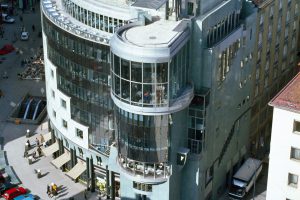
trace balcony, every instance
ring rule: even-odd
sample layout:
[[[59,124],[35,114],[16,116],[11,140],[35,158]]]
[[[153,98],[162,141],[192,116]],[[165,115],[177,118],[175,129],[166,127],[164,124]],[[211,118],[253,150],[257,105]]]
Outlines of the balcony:
[[[121,98],[112,91],[111,90],[111,95],[112,99],[116,105],[117,106],[128,112],[145,115],[161,115],[174,113],[184,109],[188,107],[194,96],[194,87],[191,83],[183,88],[182,88],[180,92],[178,92],[175,98],[171,99],[166,99],[164,104],[160,104],[159,106],[148,107],[142,106],[137,106],[136,103],[131,103],[130,101]]]
[[[41,0],[41,8],[44,14],[48,19],[59,27],[66,31],[67,31],[77,36],[87,39],[91,41],[108,45],[112,34],[107,33],[102,31],[99,31],[88,26],[84,24],[78,22],[66,13],[64,12],[60,1]]]
[[[121,171],[122,172],[131,179],[134,180],[145,183],[159,183],[167,181],[171,174],[171,168],[165,163],[147,163],[139,162],[126,158],[119,156],[117,164],[118,163],[119,164]]]

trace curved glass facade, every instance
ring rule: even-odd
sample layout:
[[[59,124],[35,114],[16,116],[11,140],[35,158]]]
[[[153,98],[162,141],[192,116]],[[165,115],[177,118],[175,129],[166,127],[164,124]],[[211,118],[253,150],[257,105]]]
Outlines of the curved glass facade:
[[[65,94],[71,97],[70,105],[71,109],[71,115],[72,119],[89,127],[89,144],[97,150],[101,151],[105,151],[112,142],[114,137],[113,127],[114,121],[112,104],[110,96],[110,87],[108,84],[108,80],[110,76],[110,51],[108,46],[91,42],[77,37],[61,29],[56,26],[43,15],[43,29],[47,37],[47,41],[48,59],[57,67],[56,71],[57,75],[57,88]]]
[[[116,109],[116,120],[118,128],[118,142],[119,154],[126,158],[128,158],[137,161],[148,163],[157,163],[168,162],[169,130],[168,115],[154,116],[147,116],[130,113],[125,111],[121,109]]]
[[[187,43],[172,60],[171,62],[161,63],[146,63],[130,61],[119,57],[119,56],[112,54],[113,58],[112,77],[112,94],[118,99],[129,104],[144,107],[167,107],[176,99],[183,95],[186,88],[190,86],[187,79],[188,75],[189,58],[188,60],[189,43]]]
[[[72,1],[70,0],[63,0],[63,5],[68,13],[74,18],[79,21],[89,26],[106,32],[113,33],[115,32],[118,27],[123,26],[123,25],[128,23],[128,21],[107,16],[102,15],[88,10],[79,6]]]

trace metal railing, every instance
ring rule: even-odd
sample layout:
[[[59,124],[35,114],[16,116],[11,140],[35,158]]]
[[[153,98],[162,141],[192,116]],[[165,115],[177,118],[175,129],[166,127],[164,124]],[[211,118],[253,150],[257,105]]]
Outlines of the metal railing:
[[[87,28],[84,28],[71,22],[68,18],[68,17],[63,16],[56,7],[57,7],[54,3],[53,1],[52,1],[45,0],[41,1],[41,7],[46,17],[55,24],[67,31],[76,35],[92,41],[94,41],[98,43],[102,43],[108,45],[110,40],[110,39],[111,38],[106,35],[100,33]]]

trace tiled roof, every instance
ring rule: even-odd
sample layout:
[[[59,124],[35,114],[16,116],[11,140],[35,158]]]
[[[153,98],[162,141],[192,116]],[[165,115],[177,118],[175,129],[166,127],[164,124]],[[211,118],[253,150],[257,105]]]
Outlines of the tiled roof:
[[[290,110],[296,112],[300,112],[300,73],[298,73],[279,93],[273,98],[269,104],[270,105],[275,107],[280,108],[287,110]]]

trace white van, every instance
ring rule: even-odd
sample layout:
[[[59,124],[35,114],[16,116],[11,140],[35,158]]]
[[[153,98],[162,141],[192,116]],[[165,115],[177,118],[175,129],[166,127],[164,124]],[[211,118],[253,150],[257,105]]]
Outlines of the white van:
[[[231,188],[230,186],[228,194],[231,199],[243,199],[247,193],[251,188],[262,170],[262,162],[263,161],[252,158],[248,158],[244,163],[234,175],[232,181]]]

